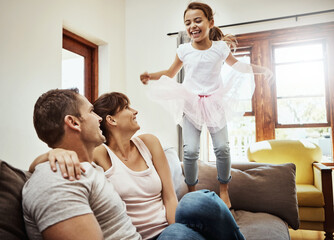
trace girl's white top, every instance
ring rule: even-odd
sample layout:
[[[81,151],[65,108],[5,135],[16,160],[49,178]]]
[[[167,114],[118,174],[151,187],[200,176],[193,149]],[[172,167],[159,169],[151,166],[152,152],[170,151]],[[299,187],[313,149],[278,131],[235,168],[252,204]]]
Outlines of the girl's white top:
[[[179,46],[177,50],[177,54],[179,58],[183,63],[185,71],[185,76],[183,84],[188,90],[198,95],[209,95],[215,92],[222,84],[222,79],[221,72],[223,63],[226,59],[230,53],[230,49],[224,41],[212,41],[212,45],[209,49],[203,50],[199,50],[194,48],[190,43],[186,43]]]
[[[182,122],[184,115],[200,131],[205,123],[211,133],[216,132],[225,127],[228,121],[234,121],[243,116],[245,111],[245,107],[251,98],[255,89],[254,77],[252,71],[245,73],[239,71],[232,67],[224,63],[230,53],[230,49],[224,41],[212,41],[212,46],[206,50],[198,50],[192,47],[191,43],[181,44],[177,50],[177,54],[179,58],[183,63],[185,73],[184,82],[181,84],[166,76],[162,76],[158,81],[151,81],[148,95],[152,100],[162,104],[172,115],[176,123],[182,126]]]
[[[148,168],[143,171],[134,171],[130,169],[112,152],[108,146],[104,145],[108,153],[112,163],[112,167],[105,172],[105,176],[113,183],[114,187],[126,205],[127,213],[130,217],[134,226],[136,227],[137,231],[141,235],[143,239],[149,239],[156,236],[162,232],[168,225],[165,208],[162,198],[162,184],[159,176],[153,164],[151,154],[149,150],[141,139],[135,136],[131,141],[135,144],[141,155],[145,161]]]

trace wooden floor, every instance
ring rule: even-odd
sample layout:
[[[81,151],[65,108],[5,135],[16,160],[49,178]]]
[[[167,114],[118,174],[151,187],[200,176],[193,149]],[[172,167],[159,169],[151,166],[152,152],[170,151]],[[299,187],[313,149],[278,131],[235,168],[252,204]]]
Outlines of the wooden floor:
[[[291,238],[291,240],[324,240],[324,232],[320,231],[301,230],[297,230],[297,231],[290,229],[289,230]]]

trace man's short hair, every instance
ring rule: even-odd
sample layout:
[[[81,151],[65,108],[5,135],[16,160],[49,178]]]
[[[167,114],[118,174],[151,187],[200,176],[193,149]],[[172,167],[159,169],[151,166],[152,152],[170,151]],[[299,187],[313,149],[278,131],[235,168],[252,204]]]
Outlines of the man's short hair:
[[[49,147],[55,147],[56,144],[60,142],[63,137],[64,133],[64,120],[66,115],[70,115],[80,117],[80,113],[79,109],[80,103],[78,88],[72,89],[54,89],[47,92],[41,95],[35,104],[34,108],[34,112],[33,119],[35,129],[39,138],[43,141],[48,144]]]

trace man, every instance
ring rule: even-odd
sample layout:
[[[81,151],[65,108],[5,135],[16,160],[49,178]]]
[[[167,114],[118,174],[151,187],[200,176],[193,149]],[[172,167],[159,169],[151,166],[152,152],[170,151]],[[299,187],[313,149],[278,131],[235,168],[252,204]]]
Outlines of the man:
[[[105,141],[99,126],[102,119],[94,113],[93,107],[86,98],[79,94],[77,89],[67,90],[49,90],[37,100],[34,110],[34,125],[39,138],[53,148],[61,148],[71,150],[77,154],[82,166],[85,170],[80,179],[75,181],[69,181],[61,176],[60,171],[53,172],[48,162],[39,164],[36,168],[34,173],[25,185],[22,192],[24,217],[28,234],[30,239],[60,239],[64,240],[87,239],[142,239],[126,214],[126,206],[114,189],[112,185],[104,176],[103,169],[92,163],[93,149]]]

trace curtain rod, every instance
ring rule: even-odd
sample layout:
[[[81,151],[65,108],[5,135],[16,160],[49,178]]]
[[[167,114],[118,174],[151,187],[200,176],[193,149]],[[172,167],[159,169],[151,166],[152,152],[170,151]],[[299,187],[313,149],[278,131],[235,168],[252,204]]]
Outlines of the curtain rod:
[[[265,19],[252,21],[247,22],[243,22],[232,24],[218,26],[218,28],[230,27],[244,25],[257,23],[264,22],[279,20],[290,18],[296,18],[296,22],[300,16],[301,17],[312,15],[321,14],[332,12],[334,12],[334,9],[330,9],[328,10],[320,11],[301,14],[293,15],[286,16],[274,18]],[[171,33],[167,33],[168,36],[174,35],[178,34],[178,32],[175,32]]]

